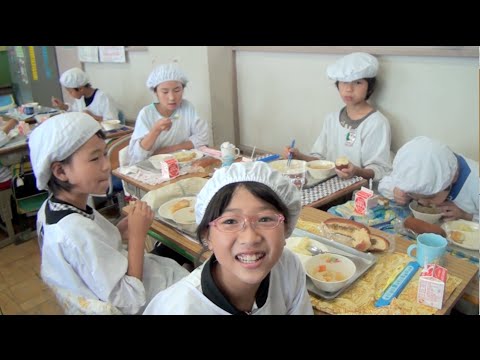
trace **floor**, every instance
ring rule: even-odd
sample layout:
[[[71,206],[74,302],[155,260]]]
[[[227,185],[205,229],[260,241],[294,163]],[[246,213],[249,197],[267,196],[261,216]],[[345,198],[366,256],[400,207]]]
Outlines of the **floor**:
[[[40,277],[40,255],[39,248],[36,237],[31,240],[25,242],[18,245],[12,244],[4,248],[0,249],[0,314],[9,315],[56,315],[63,314],[63,310],[58,304],[54,295],[43,282]],[[0,230],[1,236],[4,236]]]

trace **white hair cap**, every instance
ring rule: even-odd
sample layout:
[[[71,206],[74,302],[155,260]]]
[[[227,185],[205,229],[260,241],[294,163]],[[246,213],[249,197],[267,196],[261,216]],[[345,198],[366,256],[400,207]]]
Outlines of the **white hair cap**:
[[[285,235],[289,237],[294,229],[301,210],[301,194],[293,184],[279,172],[270,167],[269,165],[263,162],[249,162],[245,163],[234,163],[228,167],[223,167],[216,171],[211,179],[205,185],[197,196],[195,208],[196,223],[199,225],[212,198],[220,189],[229,184],[249,181],[261,183],[271,188],[283,202],[289,210],[288,227]]]
[[[56,161],[62,161],[71,155],[90,139],[94,134],[101,130],[100,124],[89,115],[81,112],[67,112],[50,118],[34,129],[30,135],[28,143],[30,154],[30,159],[36,179],[37,189],[46,191],[48,182],[51,176],[51,164]]]
[[[86,85],[89,81],[89,79],[86,73],[82,70],[78,68],[73,68],[66,71],[62,74],[60,78],[60,82],[64,87],[69,88],[77,88]]]
[[[403,191],[423,195],[432,195],[444,190],[452,183],[454,177],[458,167],[458,161],[453,151],[446,146],[437,141],[424,136],[420,136],[413,139],[401,147],[395,157],[393,163],[393,170],[391,176],[394,187],[397,187]]]
[[[146,82],[146,86],[152,90],[154,90],[156,86],[164,82],[171,81],[177,81],[181,82],[184,86],[188,83],[188,79],[185,74],[180,68],[177,63],[170,63],[168,64],[163,64],[156,67],[150,74]]]
[[[365,78],[372,78],[376,76],[379,68],[378,60],[373,56],[367,53],[357,52],[345,56],[341,58],[333,64],[327,67],[327,75],[331,80],[345,82],[350,82]]]

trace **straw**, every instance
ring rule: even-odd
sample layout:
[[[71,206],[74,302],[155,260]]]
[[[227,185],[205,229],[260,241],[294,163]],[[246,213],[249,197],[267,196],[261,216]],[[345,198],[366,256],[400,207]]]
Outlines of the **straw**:
[[[251,156],[251,160],[253,161],[256,148],[256,146],[254,146],[252,152]]]

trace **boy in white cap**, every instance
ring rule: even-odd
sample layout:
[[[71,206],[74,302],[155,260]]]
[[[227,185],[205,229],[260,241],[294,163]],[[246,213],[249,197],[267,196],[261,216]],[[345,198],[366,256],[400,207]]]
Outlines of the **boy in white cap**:
[[[379,191],[385,196],[404,206],[413,199],[426,206],[435,205],[442,210],[444,220],[462,219],[479,222],[479,163],[455,153],[445,145],[437,141],[421,135],[409,141],[399,149],[393,162],[393,169],[390,175],[383,178],[379,185]]]
[[[99,123],[85,113],[72,112],[54,116],[36,128],[30,135],[29,142],[31,161],[38,189],[48,189],[51,195],[40,208],[37,222],[41,227],[38,231],[43,239],[41,271],[42,278],[57,294],[65,290],[88,299],[100,300],[111,304],[125,314],[133,314],[143,311],[144,307],[157,292],[164,289],[189,273],[173,260],[150,254],[144,254],[144,243],[146,234],[153,219],[153,212],[145,202],[137,201],[128,217],[116,227],[99,213],[87,205],[88,195],[94,193],[105,193],[109,185],[110,164],[105,152],[106,144]],[[122,236],[128,238],[128,252],[122,249]]]
[[[170,153],[184,149],[198,148],[204,145],[208,145],[209,133],[207,122],[199,117],[192,104],[183,98],[184,89],[188,81],[186,76],[176,63],[162,64],[153,70],[146,81],[146,85],[157,97],[158,101],[146,106],[139,112],[129,146],[130,164],[135,164],[155,154]]]
[[[341,58],[335,63],[327,68],[327,74],[330,79],[334,80],[340,95],[346,106],[339,111],[328,114],[324,122],[322,130],[311,150],[311,155],[302,154],[297,148],[286,147],[284,153],[286,158],[291,152],[294,158],[310,161],[320,158],[334,161],[342,155],[349,159],[348,167],[341,170],[336,169],[337,175],[342,178],[346,179],[357,176],[378,181],[391,170],[390,150],[391,142],[391,135],[389,122],[383,114],[367,102],[374,91],[378,69],[378,60],[373,56],[366,53],[353,53]]]
[[[263,162],[251,163],[235,163],[217,170],[198,195],[195,207],[198,240],[212,252],[211,257],[202,265],[176,284],[158,294],[147,307],[144,314],[168,314],[243,315],[250,314],[259,315],[314,314],[306,288],[306,278],[300,259],[288,249],[284,247],[286,238],[290,236],[298,219],[301,210],[300,193],[286,178]]]
[[[113,101],[108,95],[99,89],[93,88],[89,82],[89,78],[85,72],[78,68],[73,68],[64,72],[60,78],[60,83],[65,87],[67,91],[75,100],[73,104],[67,104],[52,96],[52,106],[53,106],[65,111],[78,112],[84,112],[91,116],[98,121],[118,119],[119,115],[118,110]]]

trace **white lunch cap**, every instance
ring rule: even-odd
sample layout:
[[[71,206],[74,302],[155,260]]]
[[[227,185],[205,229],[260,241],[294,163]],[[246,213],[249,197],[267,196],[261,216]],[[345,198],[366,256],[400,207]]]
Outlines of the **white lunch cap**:
[[[220,189],[229,184],[248,181],[261,183],[272,189],[283,202],[289,210],[288,227],[286,231],[286,237],[289,237],[293,231],[297,222],[301,209],[301,194],[293,184],[279,172],[275,170],[267,164],[263,162],[248,162],[244,163],[234,163],[228,167],[223,167],[215,171],[214,175],[205,185],[197,196],[195,208],[196,223],[199,225],[212,198]]]
[[[101,129],[100,124],[89,115],[82,112],[69,112],[54,116],[44,122],[34,129],[30,135],[28,143],[30,154],[30,159],[36,179],[37,189],[46,191],[48,182],[51,176],[51,164],[56,161],[62,161],[71,155],[84,144],[96,133]]]
[[[180,68],[177,63],[170,63],[168,64],[163,64],[156,67],[150,74],[146,82],[146,86],[152,90],[154,90],[156,86],[164,82],[169,81],[177,81],[181,82],[184,86],[188,83],[188,79],[185,74]]]
[[[427,196],[435,194],[446,189],[452,182],[458,167],[458,162],[456,157],[452,150],[447,146],[437,141],[424,136],[420,136],[413,139],[401,147],[394,158],[391,176],[394,187],[397,187],[403,191]]]
[[[373,56],[367,53],[357,52],[345,56],[341,58],[333,64],[327,67],[327,75],[330,79],[335,81],[350,82],[365,78],[372,78],[376,76],[379,68],[378,60]]]
[[[60,82],[64,87],[69,88],[77,88],[86,85],[89,81],[87,74],[82,70],[78,68],[73,68],[66,71],[62,74],[60,78]]]

